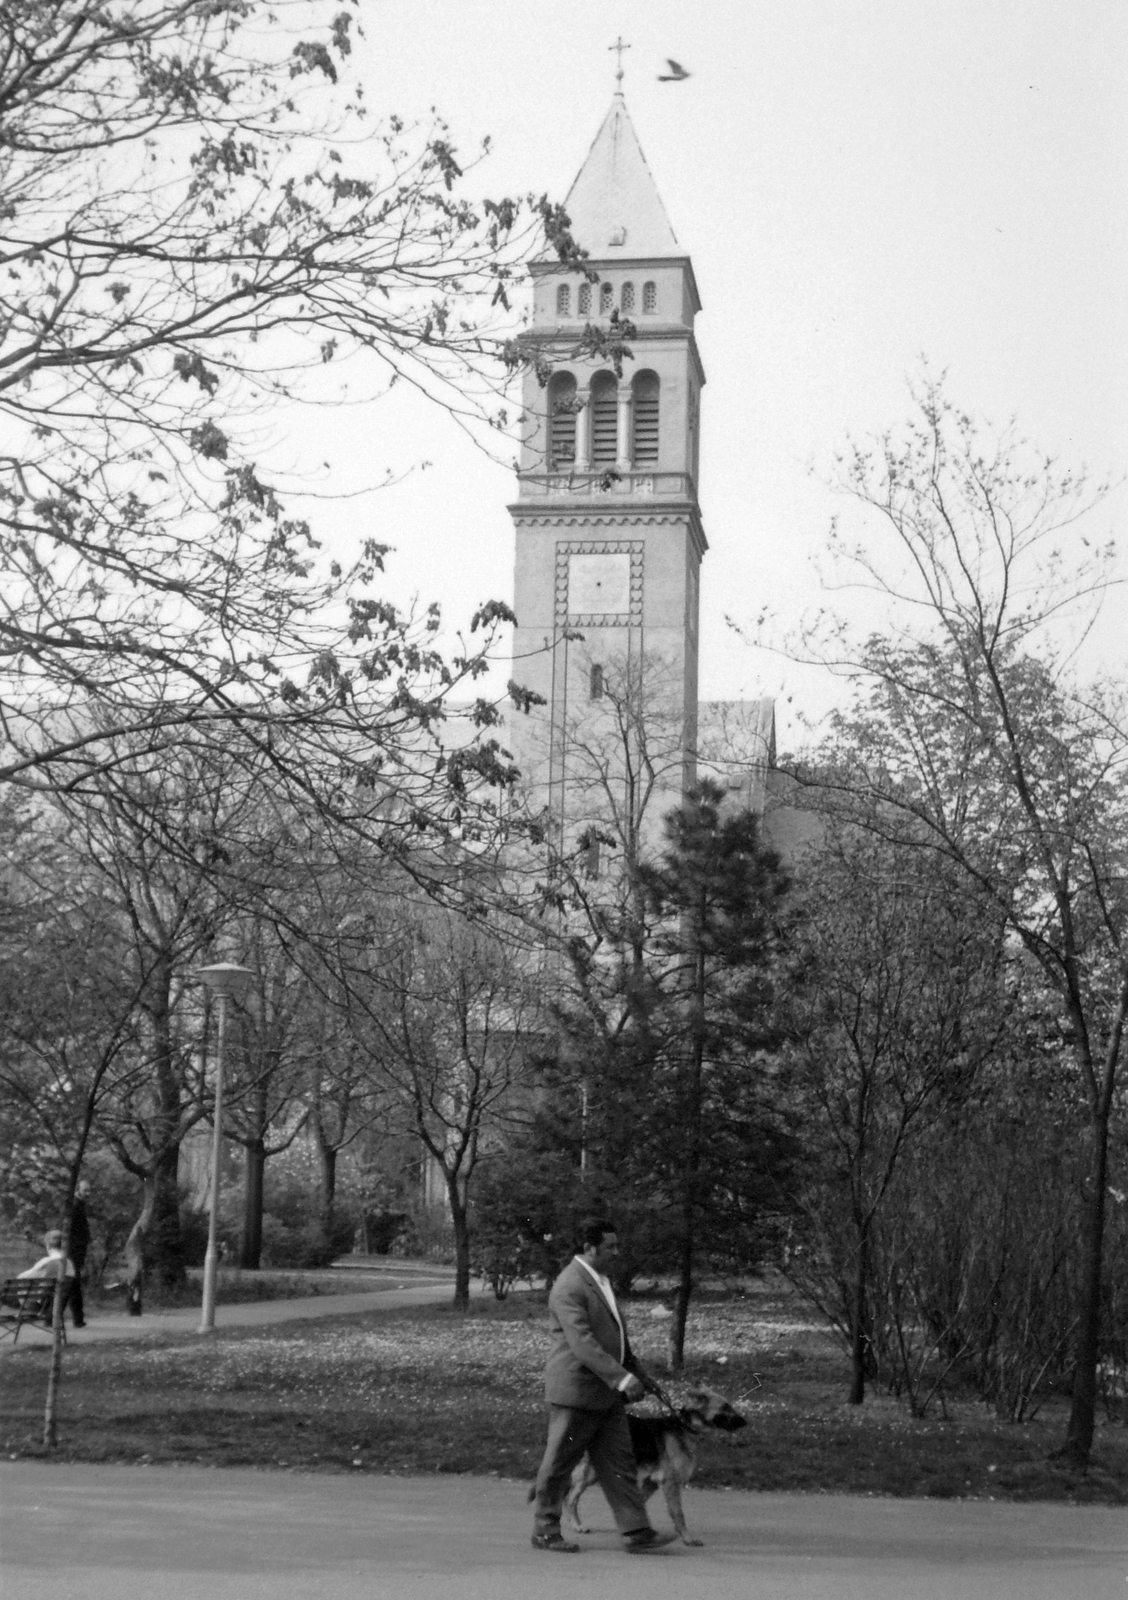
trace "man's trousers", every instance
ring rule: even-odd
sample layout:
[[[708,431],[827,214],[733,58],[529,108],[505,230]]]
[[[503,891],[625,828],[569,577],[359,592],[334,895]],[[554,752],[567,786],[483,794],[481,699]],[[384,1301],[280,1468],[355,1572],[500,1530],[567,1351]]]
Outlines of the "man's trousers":
[[[633,1533],[651,1526],[645,1508],[645,1497],[638,1485],[635,1460],[624,1403],[618,1400],[609,1410],[599,1412],[550,1404],[547,1444],[535,1486],[534,1532],[541,1535],[559,1531],[562,1506],[569,1487],[573,1469],[587,1452],[621,1534]]]

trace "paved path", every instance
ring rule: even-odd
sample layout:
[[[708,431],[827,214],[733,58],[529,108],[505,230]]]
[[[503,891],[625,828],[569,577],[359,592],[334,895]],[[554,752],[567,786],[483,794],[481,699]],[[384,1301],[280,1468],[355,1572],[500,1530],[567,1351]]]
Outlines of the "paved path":
[[[19,1463],[0,1463],[3,1600],[344,1600],[665,1600],[1123,1600],[1128,1591],[1128,1517],[1113,1508],[687,1491],[689,1525],[706,1541],[704,1549],[671,1548],[645,1557],[620,1552],[605,1507],[591,1506],[598,1528],[576,1556],[550,1556],[531,1551],[523,1483],[463,1477],[398,1478],[224,1470]]]
[[[412,1272],[380,1274],[382,1286],[347,1294],[327,1293],[306,1297],[216,1306],[216,1327],[257,1326],[287,1321],[370,1312],[447,1301],[453,1296],[453,1280],[450,1274]],[[200,1308],[147,1311],[140,1319],[123,1314],[102,1315],[95,1311],[81,1330],[72,1329],[68,1319],[67,1338],[72,1349],[103,1340],[156,1338],[170,1333],[182,1335],[199,1331]],[[34,1344],[50,1344],[51,1332],[30,1325],[20,1329],[18,1348]],[[0,1345],[0,1355],[15,1348],[9,1340]]]

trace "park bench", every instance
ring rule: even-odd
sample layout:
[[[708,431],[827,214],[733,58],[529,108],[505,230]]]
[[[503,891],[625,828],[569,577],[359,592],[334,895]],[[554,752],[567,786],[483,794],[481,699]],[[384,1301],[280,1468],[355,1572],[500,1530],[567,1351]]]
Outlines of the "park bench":
[[[56,1278],[16,1278],[5,1281],[0,1291],[0,1338],[11,1336],[14,1344],[18,1339],[20,1328],[28,1323],[48,1330],[52,1328]],[[65,1343],[66,1337],[64,1327],[63,1337]]]

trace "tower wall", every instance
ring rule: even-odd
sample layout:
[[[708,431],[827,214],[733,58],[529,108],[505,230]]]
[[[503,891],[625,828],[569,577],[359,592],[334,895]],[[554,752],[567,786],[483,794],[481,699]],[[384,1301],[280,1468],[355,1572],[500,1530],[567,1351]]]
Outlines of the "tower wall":
[[[533,317],[527,336],[554,375],[544,386],[531,371],[524,382],[524,427],[517,500],[510,508],[516,531],[514,680],[544,703],[511,719],[510,744],[523,776],[526,804],[552,814],[562,844],[611,808],[646,809],[646,831],[659,831],[661,819],[695,779],[699,568],[706,546],[697,496],[700,393],[705,380],[692,328],[700,304],[691,266],[670,226],[619,95],[566,202],[577,239],[591,250],[586,276],[548,261],[535,265]],[[633,327],[621,371],[579,352],[586,324],[612,331],[612,311]]]

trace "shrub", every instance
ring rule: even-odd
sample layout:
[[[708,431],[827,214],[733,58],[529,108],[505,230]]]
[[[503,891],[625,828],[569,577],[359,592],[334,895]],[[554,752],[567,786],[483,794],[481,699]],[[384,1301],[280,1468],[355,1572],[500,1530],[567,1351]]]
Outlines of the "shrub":
[[[519,1147],[487,1157],[478,1171],[472,1225],[472,1259],[475,1269],[486,1278],[498,1299],[502,1299],[517,1280],[532,1282],[538,1275],[550,1280],[571,1250],[577,1221],[586,1200],[578,1171],[570,1159],[560,1152],[546,1153]]]

